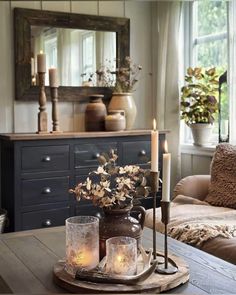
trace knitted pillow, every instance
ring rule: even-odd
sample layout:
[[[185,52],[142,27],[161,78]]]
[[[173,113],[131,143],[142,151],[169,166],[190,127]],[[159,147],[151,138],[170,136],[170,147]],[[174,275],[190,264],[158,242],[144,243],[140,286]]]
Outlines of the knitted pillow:
[[[211,164],[211,180],[208,194],[205,200],[207,202],[211,205],[218,206],[227,207],[236,209],[236,146],[225,144],[219,144],[216,148]]]

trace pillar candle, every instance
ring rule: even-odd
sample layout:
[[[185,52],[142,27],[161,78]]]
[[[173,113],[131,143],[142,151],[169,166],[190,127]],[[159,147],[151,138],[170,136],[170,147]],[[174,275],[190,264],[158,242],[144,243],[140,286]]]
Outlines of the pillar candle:
[[[153,123],[153,129],[151,133],[151,171],[156,172],[158,172],[158,149],[159,137],[159,133],[157,129],[156,131],[156,121],[154,118]]]
[[[40,72],[44,72],[45,74],[46,70],[46,54],[42,53],[44,52],[42,51],[41,50],[39,54],[37,54],[37,71]]]
[[[165,152],[163,155],[163,167],[162,174],[163,172],[162,183],[162,201],[169,202],[170,200],[170,184],[171,166],[171,155],[172,154],[168,153],[167,142],[165,142]]]
[[[35,68],[34,59],[35,58],[31,57],[31,76],[35,76]]]
[[[49,83],[50,87],[58,87],[58,82],[57,73],[57,69],[53,67],[52,67],[50,68],[49,69]]]

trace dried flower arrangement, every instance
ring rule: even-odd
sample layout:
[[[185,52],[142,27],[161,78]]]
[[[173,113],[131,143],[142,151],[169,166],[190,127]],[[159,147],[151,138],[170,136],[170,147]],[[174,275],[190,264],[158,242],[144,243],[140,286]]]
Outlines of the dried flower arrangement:
[[[122,65],[122,67],[115,68],[114,65],[120,61],[115,60],[115,64],[114,61],[107,61],[107,63],[106,64],[101,66],[96,72],[97,78],[97,82],[98,86],[109,87],[113,92],[120,93],[126,93],[133,92],[135,86],[138,81],[138,77],[142,68],[142,66],[134,63],[133,62],[130,57],[126,56],[124,61]]]
[[[112,149],[109,154],[104,153],[99,158],[100,165],[97,170],[90,173],[85,182],[78,184],[75,188],[70,190],[71,193],[74,193],[78,201],[82,199],[91,200],[95,206],[104,207],[112,207],[123,208],[133,203],[134,198],[145,197],[150,193],[149,180],[150,171],[141,168],[135,165],[129,165],[122,167],[116,165],[117,156]],[[95,181],[97,177],[99,180]]]

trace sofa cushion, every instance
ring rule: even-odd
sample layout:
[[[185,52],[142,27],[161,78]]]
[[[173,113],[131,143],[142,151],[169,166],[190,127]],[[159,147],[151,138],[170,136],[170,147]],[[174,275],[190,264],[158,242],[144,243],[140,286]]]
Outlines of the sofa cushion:
[[[211,205],[232,208],[236,209],[236,146],[224,143],[225,144],[219,144],[216,148],[211,165],[211,179],[209,188],[209,192],[205,200],[207,202]]]

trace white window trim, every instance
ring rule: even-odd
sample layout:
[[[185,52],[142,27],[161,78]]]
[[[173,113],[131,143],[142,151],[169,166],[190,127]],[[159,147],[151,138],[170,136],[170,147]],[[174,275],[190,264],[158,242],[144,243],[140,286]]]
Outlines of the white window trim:
[[[195,58],[196,51],[193,47],[197,45],[202,43],[211,41],[222,40],[223,38],[227,38],[227,33],[223,32],[224,33],[217,33],[213,35],[202,36],[200,37],[196,37],[196,32],[194,32],[194,23],[196,22],[196,18],[193,12],[194,1],[190,2],[185,2],[183,10],[184,12],[184,20],[183,24],[185,29],[183,33],[184,39],[188,41],[184,43],[184,65],[183,69],[185,75],[185,69],[190,66],[194,67],[193,66],[193,61],[197,59]],[[189,137],[190,129],[188,132],[186,125],[180,129],[185,128],[184,133],[182,130],[181,139],[182,137],[181,146],[181,153],[195,153],[201,155],[211,155],[215,149],[215,147],[218,143],[218,135],[213,136],[212,144],[208,147],[199,147],[194,145],[190,142]]]

